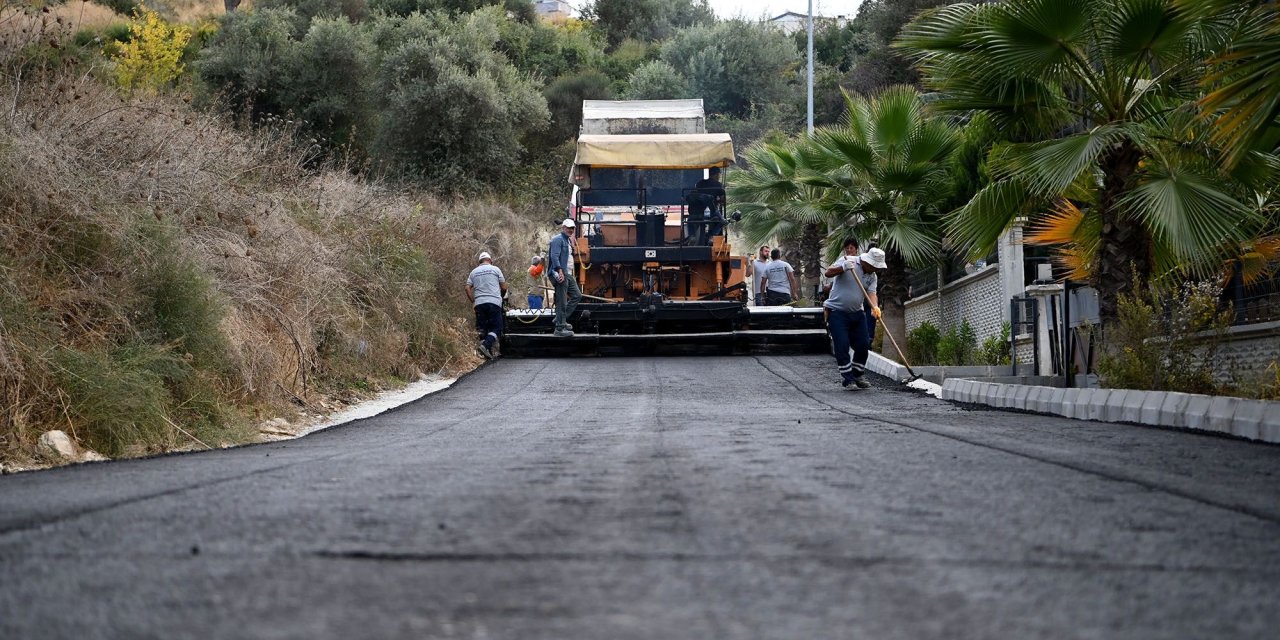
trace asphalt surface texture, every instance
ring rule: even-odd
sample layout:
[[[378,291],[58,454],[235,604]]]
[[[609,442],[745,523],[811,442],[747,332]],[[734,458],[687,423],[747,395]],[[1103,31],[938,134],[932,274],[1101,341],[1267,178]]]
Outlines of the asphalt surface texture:
[[[288,442],[141,460],[100,463],[0,477],[0,638],[603,638],[1276,638],[1280,631],[1280,447],[1188,433],[979,409],[946,403],[879,378],[870,390],[841,389],[829,358],[763,356],[730,358],[500,360],[459,381],[453,388],[379,416]]]

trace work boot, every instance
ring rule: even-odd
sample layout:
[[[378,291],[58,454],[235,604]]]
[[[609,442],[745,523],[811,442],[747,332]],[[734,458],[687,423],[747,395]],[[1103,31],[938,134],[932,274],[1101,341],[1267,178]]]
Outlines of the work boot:
[[[863,377],[858,377],[854,379],[853,383],[857,388],[862,389],[867,389],[871,387],[870,382]]]
[[[478,346],[478,351],[487,359],[493,359],[494,357],[493,353],[488,346],[484,345],[486,344],[482,342]]]
[[[573,331],[567,328],[556,329],[553,335],[556,337],[571,337],[574,335]]]

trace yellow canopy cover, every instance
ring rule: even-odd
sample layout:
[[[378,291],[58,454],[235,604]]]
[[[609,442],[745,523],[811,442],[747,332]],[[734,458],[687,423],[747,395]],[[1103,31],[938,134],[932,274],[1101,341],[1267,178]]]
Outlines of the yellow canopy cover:
[[[706,168],[714,166],[725,167],[733,163],[735,158],[731,137],[726,133],[702,134],[583,135],[578,138],[575,165],[602,168],[642,168],[693,169]]]

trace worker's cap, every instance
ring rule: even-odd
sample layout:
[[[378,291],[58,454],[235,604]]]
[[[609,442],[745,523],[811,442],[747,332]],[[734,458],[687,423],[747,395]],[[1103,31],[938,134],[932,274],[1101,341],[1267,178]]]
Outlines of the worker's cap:
[[[571,229],[576,227],[576,223],[570,218],[566,218],[562,223],[562,227]]]
[[[886,269],[887,265],[885,261],[885,252],[878,248],[872,248],[860,255],[860,260],[865,263],[877,269]]]
[[[490,260],[492,259],[491,255],[487,252],[481,252],[478,257],[478,261]]]
[[[534,255],[531,260],[531,265],[541,264],[543,260],[542,256],[538,255]]]

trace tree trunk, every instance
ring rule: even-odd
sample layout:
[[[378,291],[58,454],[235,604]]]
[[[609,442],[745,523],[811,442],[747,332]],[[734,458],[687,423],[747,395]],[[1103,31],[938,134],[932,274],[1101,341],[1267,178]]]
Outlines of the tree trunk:
[[[1103,155],[1101,167],[1105,176],[1098,204],[1103,225],[1101,230],[1096,273],[1093,284],[1098,290],[1100,318],[1104,325],[1118,317],[1118,295],[1128,292],[1136,281],[1142,286],[1149,281],[1151,274],[1151,241],[1146,229],[1136,220],[1122,213],[1119,202],[1131,187],[1141,154],[1139,149],[1131,143],[1125,142]]]
[[[891,335],[898,345],[905,350],[906,342],[905,304],[909,281],[905,260],[899,252],[893,249],[886,249],[887,268],[878,275],[878,296],[883,314],[882,318],[883,330]],[[881,349],[881,354],[895,360],[902,360],[890,341],[886,339]]]
[[[801,291],[796,297],[814,301],[814,291],[820,281],[821,234],[819,224],[805,224],[800,241],[800,252],[799,259],[802,275],[800,282]]]

